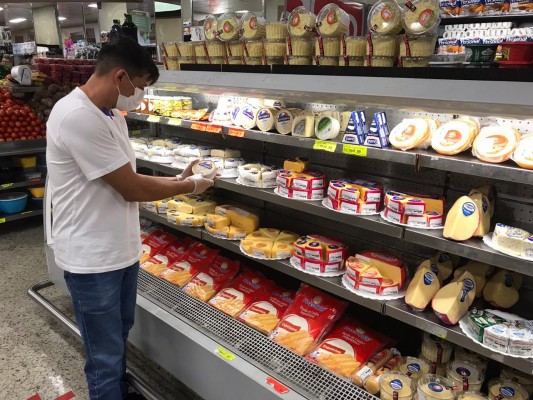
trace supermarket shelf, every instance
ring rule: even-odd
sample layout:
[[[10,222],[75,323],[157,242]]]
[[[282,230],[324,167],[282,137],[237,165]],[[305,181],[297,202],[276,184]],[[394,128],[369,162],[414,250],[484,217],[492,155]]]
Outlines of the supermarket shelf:
[[[19,155],[29,154],[36,153],[41,153],[46,151],[46,139],[36,139],[34,140],[7,142],[0,143],[0,157],[6,156]]]
[[[530,184],[533,180],[533,171],[521,168],[511,161],[503,164],[492,164],[481,161],[469,154],[465,153],[455,156],[442,156],[434,152],[419,150],[419,162],[418,164],[420,168],[430,168],[471,175],[519,183]]]
[[[475,260],[521,273],[529,276],[533,276],[533,262],[529,261],[523,260],[500,253],[484,244],[481,239],[472,239],[462,242],[456,242],[443,238],[441,230],[423,230],[411,228],[405,228],[404,240],[438,250],[444,251],[470,259]]]
[[[445,339],[453,343],[461,346],[506,365],[517,369],[531,375],[533,369],[533,360],[512,357],[493,352],[474,342],[465,335],[458,326],[444,326],[433,312],[429,310],[417,313],[412,311],[410,307],[406,305],[403,299],[386,302],[384,309],[384,314],[425,331]]]
[[[291,266],[289,260],[276,261],[278,260],[263,260],[252,258],[250,259],[254,261],[273,269],[298,279],[303,282],[307,283],[328,292],[354,303],[380,313],[383,311],[384,302],[375,300],[368,299],[358,296],[351,292],[342,285],[340,277],[328,278],[320,277],[308,274],[298,270]],[[202,239],[235,253],[243,255],[239,248],[239,242],[220,239],[210,235],[204,231],[202,237]]]
[[[31,180],[19,182],[0,184],[0,191],[26,187],[28,187],[40,185],[44,185],[44,180],[40,179],[36,180]]]
[[[167,165],[156,163],[149,161],[137,158],[136,161],[136,165],[139,169],[141,167],[143,168],[147,168],[151,169],[155,171],[161,172],[166,174],[173,175],[179,174],[179,173],[183,170],[174,168],[169,165]]]
[[[14,214],[0,214],[0,224],[1,224],[14,221],[32,217],[39,216],[43,215],[43,210],[28,210],[20,213]]]
[[[169,227],[179,231],[193,237],[200,239],[202,238],[202,230],[195,228],[188,227],[182,226],[178,226],[169,222],[165,217],[159,215],[141,208],[140,207],[139,212],[140,216],[145,217],[158,223]]]
[[[470,23],[491,22],[521,21],[522,22],[529,21],[529,22],[533,21],[533,17],[530,13],[526,14],[517,14],[507,13],[500,15],[490,15],[468,16],[449,16],[443,17],[441,21],[441,25],[465,24]]]
[[[249,196],[275,204],[279,205],[312,215],[319,215],[332,221],[347,224],[355,227],[373,231],[374,232],[398,238],[402,238],[403,234],[403,228],[383,221],[379,216],[353,216],[340,213],[327,209],[322,205],[320,201],[312,202],[307,202],[289,199],[276,195],[272,189],[262,189],[252,188],[237,184],[235,179],[229,179],[226,178],[215,181],[215,188],[223,189]]]

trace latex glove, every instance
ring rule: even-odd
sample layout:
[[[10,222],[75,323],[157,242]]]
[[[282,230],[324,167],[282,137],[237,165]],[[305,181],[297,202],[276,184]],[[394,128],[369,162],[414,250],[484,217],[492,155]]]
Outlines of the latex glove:
[[[214,180],[207,179],[198,174],[187,177],[185,180],[192,181],[194,182],[195,186],[195,188],[192,194],[200,194],[204,192],[209,188],[213,186],[214,186]]]
[[[193,175],[192,168],[193,164],[200,160],[197,159],[190,163],[183,171],[180,175],[176,175],[176,179],[179,181],[181,181]]]

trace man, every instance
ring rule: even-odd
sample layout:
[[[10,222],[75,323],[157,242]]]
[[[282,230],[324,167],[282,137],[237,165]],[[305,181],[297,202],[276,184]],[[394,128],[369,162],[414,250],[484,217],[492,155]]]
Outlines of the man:
[[[117,109],[130,111],[135,109],[142,100],[145,86],[156,83],[159,73],[151,58],[142,47],[128,39],[119,39],[105,45],[99,53],[94,74],[85,85],[75,90],[56,104],[52,111],[47,126],[47,156],[49,183],[53,206],[53,237],[56,263],[62,269],[72,298],[78,326],[81,332],[86,353],[85,371],[91,400],[120,400],[127,397],[127,386],[123,380],[126,367],[126,344],[129,331],[133,325],[136,300],[137,277],[142,250],[140,240],[138,202],[158,200],[185,193],[200,194],[212,185],[214,181],[191,175],[191,165],[178,177],[156,177],[140,175],[135,172],[135,154],[129,142],[126,121]]]

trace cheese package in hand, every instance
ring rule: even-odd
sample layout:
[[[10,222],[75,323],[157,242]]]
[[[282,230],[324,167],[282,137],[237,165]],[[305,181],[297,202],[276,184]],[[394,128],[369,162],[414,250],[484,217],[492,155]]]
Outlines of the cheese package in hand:
[[[483,291],[483,296],[485,300],[495,307],[504,309],[509,308],[516,304],[519,299],[519,292],[521,280],[521,277],[517,279],[518,274],[505,270],[501,270],[494,275],[487,283]]]
[[[309,354],[316,345],[342,315],[346,309],[347,303],[336,299],[326,293],[305,284],[302,284],[298,291],[295,299],[286,311],[280,322],[272,334],[271,337],[274,341],[296,353],[302,356]]]
[[[181,287],[188,283],[198,272],[202,270],[205,265],[210,265],[218,254],[218,250],[211,249],[200,243],[194,243],[183,256],[182,259],[170,265],[168,270],[162,275],[162,278],[177,286]]]
[[[217,174],[217,169],[215,165],[212,161],[202,160],[198,160],[192,167],[192,171],[194,174],[198,174],[207,179],[214,179]]]
[[[158,253],[173,240],[177,240],[174,236],[168,233],[161,230],[155,230],[146,237],[142,242],[142,247],[143,253],[140,260],[141,265],[151,257]]]
[[[343,378],[352,379],[359,368],[365,362],[375,353],[383,348],[391,340],[384,336],[370,329],[351,317],[344,317],[318,347],[311,352],[307,357],[308,360],[321,366],[326,369]]]
[[[295,291],[286,290],[276,285],[273,285],[258,295],[255,301],[250,304],[237,318],[240,321],[268,335],[271,334],[294,299]]]
[[[476,232],[480,224],[481,216],[480,210],[478,208],[469,196],[461,196],[454,204],[448,213],[444,226],[443,235],[445,238],[459,241],[469,240]]]
[[[240,266],[239,262],[230,260],[221,256],[217,256],[212,262],[213,263],[205,264],[202,269],[183,289],[183,291],[200,300],[206,302],[210,300],[220,289],[224,287],[238,274]]]
[[[476,285],[474,276],[470,272],[466,271],[455,281],[451,282],[440,289],[435,295],[432,301],[432,307],[436,315],[447,325],[454,325],[458,323],[461,318],[465,315],[475,299],[476,291]]]
[[[478,299],[482,295],[488,279],[493,275],[495,269],[494,266],[484,263],[476,261],[470,261],[467,265],[461,267],[454,271],[454,279],[459,279],[464,272],[467,271],[471,273],[474,277],[476,282],[476,296]]]
[[[516,148],[521,137],[519,132],[511,127],[503,126],[488,126],[482,128],[473,143],[473,154],[482,161],[493,163],[501,163],[510,159]]]
[[[218,292],[209,302],[210,305],[233,317],[237,317],[245,308],[263,294],[263,292],[273,285],[273,282],[267,279],[261,274],[249,270],[245,270],[227,287]]]
[[[405,298],[405,302],[416,311],[423,311],[432,300],[435,295],[441,287],[441,284],[436,274],[426,266],[421,266],[416,272],[407,289]]]

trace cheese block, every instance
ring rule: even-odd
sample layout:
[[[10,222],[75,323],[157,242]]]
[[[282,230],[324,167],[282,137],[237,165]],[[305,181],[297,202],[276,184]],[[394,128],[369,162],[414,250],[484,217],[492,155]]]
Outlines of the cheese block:
[[[295,252],[291,260],[297,268],[316,274],[323,274],[336,273],[343,270],[344,266],[343,262],[326,262],[319,260],[311,260],[299,255]]]
[[[306,158],[302,158],[298,157],[294,159],[285,160],[284,162],[283,169],[287,171],[291,171],[299,173],[301,173],[305,171],[309,168],[309,160]]]
[[[208,214],[206,217],[206,224],[215,229],[220,229],[226,227],[228,227],[231,223],[230,219],[226,216],[222,216],[215,214]]]
[[[292,136],[299,137],[304,137],[309,138],[315,136],[315,117],[312,115],[301,115],[294,118],[292,129]]]
[[[245,230],[242,229],[234,226],[230,226],[229,229],[228,235],[228,239],[236,240],[240,240],[245,239],[246,235],[247,235]]]
[[[490,220],[491,216],[490,205],[488,197],[484,194],[480,192],[476,191],[468,195],[476,205],[480,213],[480,222],[478,227],[474,234],[475,237],[482,237],[489,233],[490,229]]]
[[[482,161],[493,163],[501,163],[510,159],[518,144],[518,140],[520,139],[520,133],[511,127],[503,126],[488,126],[482,128],[473,143],[473,154]]]
[[[206,219],[205,215],[196,215],[175,211],[167,211],[167,220],[170,222],[180,226],[199,227],[204,226]]]
[[[241,157],[241,154],[239,150],[231,149],[212,149],[210,153],[211,157],[217,157],[225,159],[226,158],[237,158]]]
[[[199,160],[192,165],[192,170],[193,174],[198,174],[207,179],[212,179],[216,176],[217,172],[217,170],[216,165],[211,161],[203,160]]]
[[[259,230],[259,234],[260,233],[266,237],[273,240],[277,239],[277,238],[280,234],[280,230],[273,228],[262,228],[260,229]]]
[[[448,279],[451,275],[454,268],[458,266],[461,261],[461,257],[456,255],[441,251],[439,251],[436,255],[432,257],[432,263],[436,263],[442,276],[444,280]]]
[[[350,183],[346,180],[333,180],[329,183],[328,190],[328,196],[333,199],[338,200],[345,200],[353,202],[359,201],[360,192],[358,186],[354,184]]]
[[[533,169],[533,134],[522,136],[522,138],[519,141],[516,149],[512,157],[513,161],[514,161],[521,167],[527,169]]]
[[[385,206],[396,212],[404,213],[406,215],[422,215],[428,211],[432,211],[442,215],[444,214],[444,209],[445,199],[443,196],[435,195],[412,193],[403,193],[390,191],[385,194]]]
[[[530,237],[530,233],[521,229],[512,227],[499,223],[497,223],[494,230],[492,238],[493,243],[499,248],[513,255],[520,256],[524,253],[525,241]]]
[[[397,282],[402,287],[404,286],[407,278],[407,273],[405,263],[400,259],[392,255],[382,252],[364,251],[355,255],[355,258],[364,263],[368,264],[372,267],[376,268],[382,277],[380,282],[383,282],[383,276]]]
[[[458,154],[470,148],[476,135],[476,127],[467,121],[458,120],[454,120],[441,125],[433,135],[431,143],[433,149],[438,153],[446,155],[453,155]]]
[[[356,201],[355,194],[355,188],[358,192],[358,199],[359,199],[366,203],[382,203],[383,187],[377,183],[360,179],[341,179],[339,180],[332,180],[328,188],[328,195],[333,198],[338,199],[343,199],[352,201]]]
[[[285,242],[279,241],[278,241],[273,244],[271,252],[271,257],[274,258],[288,258],[292,256],[294,249],[294,247],[290,244]]]
[[[438,213],[434,211],[429,211],[421,215],[407,215],[407,225],[415,227],[427,228],[431,228],[440,227],[443,225],[443,215]]]
[[[358,259],[352,256],[346,260],[345,264],[346,270],[348,275],[356,281],[359,281],[361,274],[371,267],[371,265]]]
[[[480,211],[470,197],[466,196],[461,196],[454,204],[448,213],[444,227],[443,234],[445,238],[458,241],[462,241],[470,239],[479,228],[481,216]]]
[[[416,311],[423,311],[432,300],[436,293],[440,290],[441,286],[440,280],[437,276],[431,269],[424,265],[417,270],[406,291],[405,302]]]
[[[192,201],[187,202],[180,200],[175,199],[168,202],[168,207],[169,211],[177,211],[183,213],[199,215],[204,214],[211,213],[215,211],[216,203],[210,200],[202,200],[200,199]]]
[[[380,272],[378,268],[371,266],[368,268],[360,274],[359,282],[363,284],[364,285],[375,286],[379,287],[383,282],[384,278],[382,274]]]
[[[319,260],[327,263],[340,262],[344,262],[346,253],[346,248],[342,243],[320,235],[308,235],[299,238],[294,244],[295,253],[309,260]]]
[[[451,275],[453,271],[453,267],[451,262],[439,262],[437,259],[433,258],[431,259],[425,260],[418,265],[417,271],[422,268],[426,268],[433,272],[438,279],[441,285]]]
[[[247,233],[255,232],[259,226],[259,217],[256,215],[246,210],[236,207],[232,207],[226,211],[226,216],[230,221],[232,226],[242,229]]]
[[[274,235],[268,234],[263,230],[264,231],[256,231],[251,233],[247,235],[245,239],[248,241],[267,240],[272,240],[273,236]]]
[[[308,190],[300,189],[296,189],[283,187],[278,185],[277,190],[278,194],[284,197],[292,199],[301,200],[322,200],[324,196],[324,189],[322,188]]]
[[[258,110],[256,120],[256,122],[258,129],[264,132],[270,131],[274,129],[276,121],[276,117],[278,113],[278,109],[270,108],[265,107]]]
[[[383,296],[388,295],[396,294],[400,292],[402,288],[401,283],[396,282],[389,278],[384,277],[379,285],[376,285],[360,281],[356,282],[354,289],[363,292],[370,294]],[[353,279],[350,276],[349,280]]]
[[[286,109],[280,109],[276,116],[275,125],[276,131],[281,134],[286,135],[291,133],[293,125],[294,118],[293,111]],[[289,168],[284,168],[287,169]]]
[[[494,306],[500,308],[510,308],[519,301],[519,286],[515,281],[515,274],[505,270],[501,270],[494,275],[487,283],[483,291],[483,296],[485,300]]]
[[[466,271],[470,272],[474,276],[476,283],[476,296],[478,299],[482,295],[488,279],[491,277],[495,269],[494,266],[484,263],[476,261],[470,261],[467,265],[461,267],[454,271],[454,279],[459,279],[462,274]]]
[[[486,196],[487,197],[489,201],[490,217],[492,218],[493,215],[495,211],[495,203],[494,188],[490,185],[485,185],[480,187],[472,189],[469,194],[469,196],[471,196],[476,193],[479,192]]]
[[[286,188],[300,189],[304,190],[321,189],[325,187],[326,179],[325,174],[315,171],[308,171],[299,173],[283,170],[278,173],[276,181],[279,186]]]
[[[435,313],[445,324],[454,325],[458,323],[461,318],[465,315],[475,299],[476,289],[476,285],[474,276],[466,270],[456,281],[451,282],[440,289],[435,295],[432,300],[432,307]]]
[[[217,228],[212,227],[208,222],[204,226],[207,231],[213,236],[225,239],[229,239],[229,233],[230,227],[228,226]],[[209,216],[206,218],[209,219]]]
[[[371,202],[365,202],[360,199],[355,201],[343,200],[337,200],[328,196],[325,200],[326,206],[334,210],[352,214],[356,214],[369,215],[375,214],[379,212],[381,208],[381,203]]]
[[[245,185],[255,187],[270,187],[276,185],[276,181],[279,170],[277,167],[263,165],[261,164],[246,164],[238,167],[238,175],[241,180]]]
[[[390,131],[389,140],[393,148],[403,150],[407,150],[418,147],[426,141],[430,133],[430,126],[428,120],[421,118],[414,118],[412,119],[405,119]]]
[[[292,244],[293,243],[299,238],[299,235],[293,232],[285,230],[282,230],[276,238],[276,241],[280,242],[284,242]]]
[[[241,241],[241,246],[247,254],[251,255],[251,256],[267,258],[271,258],[271,253],[274,242],[270,240],[265,239],[261,240],[255,240],[251,241],[246,239]]]

